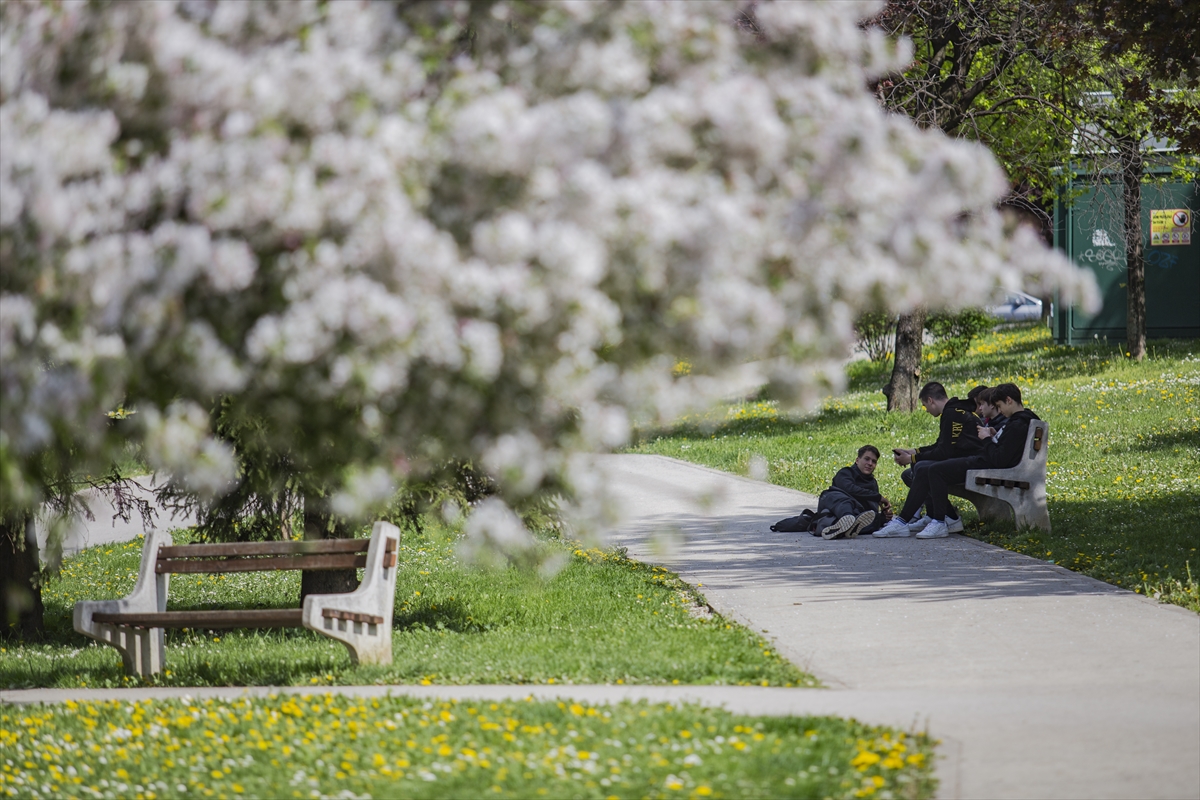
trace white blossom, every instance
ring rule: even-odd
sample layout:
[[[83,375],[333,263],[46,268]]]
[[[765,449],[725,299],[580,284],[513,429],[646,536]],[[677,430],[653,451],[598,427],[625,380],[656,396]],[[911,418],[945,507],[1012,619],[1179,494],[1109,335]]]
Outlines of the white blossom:
[[[622,447],[636,421],[663,422],[725,396],[742,364],[758,361],[779,394],[805,405],[838,388],[855,316],[871,308],[956,307],[984,302],[999,287],[1061,292],[1064,301],[1094,302],[1092,280],[1022,231],[1010,231],[995,208],[1005,180],[987,151],[884,113],[865,88],[872,76],[904,64],[907,50],[857,26],[874,4],[761,2],[754,5],[767,45],[735,28],[743,3],[575,2],[492,6],[488,14],[469,3],[174,2],[52,5],[14,0],[0,4],[0,252],[6,280],[0,302],[0,487],[6,504],[30,509],[40,501],[39,458],[56,441],[88,468],[100,468],[128,435],[141,441],[151,464],[191,491],[214,497],[237,481],[234,453],[215,436],[207,413],[220,399],[264,421],[273,445],[308,465],[344,514],[365,513],[401,480],[421,478],[451,457],[483,465],[511,501],[564,493],[561,508],[582,527],[603,516],[603,487],[580,454]],[[495,499],[475,508],[467,520],[468,550],[532,551],[516,517]],[[121,404],[138,408],[141,423],[115,435],[103,414]],[[689,377],[673,374],[680,358],[693,364]]]
[[[362,519],[386,506],[395,495],[397,490],[397,484],[393,476],[380,465],[363,470],[353,470],[346,480],[344,487],[333,495],[330,500],[330,508],[333,513],[349,519]]]
[[[169,480],[176,481],[184,488],[207,498],[218,496],[227,491],[237,475],[237,463],[229,446],[208,436],[208,415],[200,406],[189,402],[174,402],[161,414],[153,408],[143,408],[140,422],[144,427],[143,454],[150,466]]]
[[[464,525],[464,536],[458,547],[459,556],[468,563],[484,566],[506,561],[527,562],[535,560],[537,556],[537,542],[525,528],[520,518],[501,501],[495,498],[487,498],[473,508]]]

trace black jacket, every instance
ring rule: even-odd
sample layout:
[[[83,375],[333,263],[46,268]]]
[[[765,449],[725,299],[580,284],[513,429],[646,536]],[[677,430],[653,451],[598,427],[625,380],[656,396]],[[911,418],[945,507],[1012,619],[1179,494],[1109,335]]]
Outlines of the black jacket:
[[[986,441],[982,455],[990,468],[1010,468],[1016,466],[1022,459],[1031,421],[1041,419],[1030,409],[1023,409],[1011,416],[998,436],[998,442]]]
[[[1001,415],[980,421],[980,427],[990,427],[996,431],[992,438],[998,441],[999,433],[1003,431],[1009,419]],[[986,445],[987,440],[983,440]]]
[[[831,487],[822,493],[822,497],[834,493],[841,493],[857,501],[872,510],[878,511],[881,497],[877,481],[872,475],[866,475],[859,470],[857,466],[852,464],[839,470],[834,477]]]
[[[983,441],[978,438],[977,433],[979,421],[974,412],[975,406],[972,401],[952,398],[947,401],[940,416],[939,436],[936,444],[919,447],[913,463],[924,461],[941,461],[978,454],[983,448]]]

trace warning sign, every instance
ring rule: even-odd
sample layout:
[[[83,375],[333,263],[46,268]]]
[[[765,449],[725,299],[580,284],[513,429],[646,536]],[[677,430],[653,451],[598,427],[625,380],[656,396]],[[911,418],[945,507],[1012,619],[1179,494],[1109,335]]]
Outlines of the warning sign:
[[[1150,238],[1150,246],[1188,245],[1191,243],[1192,213],[1189,209],[1157,209],[1150,212],[1151,231]]]

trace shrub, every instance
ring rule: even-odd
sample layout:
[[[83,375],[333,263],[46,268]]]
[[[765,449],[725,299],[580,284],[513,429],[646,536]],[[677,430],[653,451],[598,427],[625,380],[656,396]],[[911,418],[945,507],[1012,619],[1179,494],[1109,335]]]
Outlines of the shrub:
[[[941,359],[952,360],[960,358],[966,354],[975,338],[991,330],[998,321],[981,308],[968,308],[956,314],[946,313],[932,313],[926,318],[925,328],[933,337],[932,349]]]
[[[893,354],[896,323],[895,315],[884,312],[869,312],[859,317],[855,324],[856,342],[858,348],[864,351],[872,362],[883,362]]]

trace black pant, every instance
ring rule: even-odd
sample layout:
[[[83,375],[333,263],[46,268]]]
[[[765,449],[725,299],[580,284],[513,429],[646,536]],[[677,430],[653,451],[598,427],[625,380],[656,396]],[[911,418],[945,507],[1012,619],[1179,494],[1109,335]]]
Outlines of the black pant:
[[[922,506],[926,503],[929,487],[928,477],[929,469],[937,462],[918,462],[902,472],[901,477],[909,489],[904,505],[899,512],[899,516],[902,520],[911,521],[916,518]]]
[[[929,479],[929,470],[936,465],[947,462],[919,461],[901,473],[901,479],[910,489],[904,505],[899,514],[900,518],[909,521],[915,519],[922,506],[926,506],[927,513],[934,519],[944,519],[946,515],[958,519],[958,513],[952,504],[948,504],[948,510],[944,511],[942,516],[934,516],[932,512],[928,507]]]
[[[964,484],[968,470],[985,468],[989,465],[983,456],[971,456],[966,458],[951,459],[933,464],[932,469],[926,470],[928,495],[927,510],[932,519],[944,519],[952,507],[949,501],[949,487]]]
[[[842,517],[848,515],[857,516],[871,509],[865,504],[839,492],[835,493],[830,492],[820,497],[818,507],[814,521],[813,529],[818,532],[832,524]],[[883,516],[877,512],[874,520],[860,532],[860,535],[871,533],[883,526]]]

